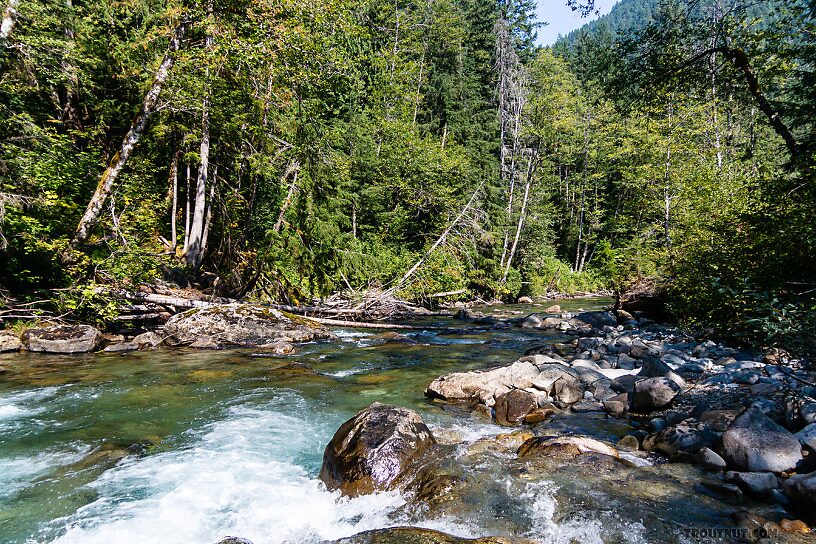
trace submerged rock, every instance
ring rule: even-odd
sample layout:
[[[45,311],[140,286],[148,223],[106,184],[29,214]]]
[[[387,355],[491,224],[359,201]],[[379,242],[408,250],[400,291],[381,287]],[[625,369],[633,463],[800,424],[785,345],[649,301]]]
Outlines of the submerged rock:
[[[56,353],[66,354],[90,352],[96,349],[102,339],[102,334],[94,327],[86,325],[60,325],[48,327],[28,329],[20,336],[23,348],[33,352]]]
[[[780,472],[793,469],[802,459],[800,442],[795,436],[763,414],[759,409],[752,407],[734,420],[722,436],[720,453],[731,468],[754,472]]]
[[[164,332],[171,343],[205,347],[257,347],[282,342],[307,342],[317,340],[334,338],[333,334],[315,321],[302,317],[259,306],[235,303],[191,310],[171,317],[164,327]]]
[[[330,491],[339,489],[344,495],[353,496],[406,487],[408,472],[436,442],[430,431],[416,412],[405,408],[375,402],[346,422],[339,428],[326,448],[319,477]]]
[[[551,455],[571,457],[587,453],[598,453],[612,457],[619,458],[619,452],[614,448],[597,440],[587,437],[569,436],[561,437],[535,437],[524,442],[517,452],[520,458],[536,455]]]
[[[345,538],[333,541],[329,544],[534,544],[533,541],[519,538],[493,537],[481,537],[474,539],[461,538],[434,530],[414,527],[394,527],[390,528],[367,531]]]

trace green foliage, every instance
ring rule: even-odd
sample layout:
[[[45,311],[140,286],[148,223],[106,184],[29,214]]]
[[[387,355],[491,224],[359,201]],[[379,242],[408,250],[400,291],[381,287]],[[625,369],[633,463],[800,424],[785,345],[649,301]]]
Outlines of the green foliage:
[[[202,271],[219,275],[218,295],[237,296],[254,287],[256,296],[302,303],[343,289],[390,288],[421,258],[424,264],[401,286],[400,295],[422,302],[438,302],[437,293],[461,292],[452,296],[515,299],[517,295],[623,289],[647,277],[666,285],[679,318],[773,345],[807,346],[800,340],[812,325],[813,256],[816,252],[816,160],[813,2],[741,4],[724,12],[712,1],[622,0],[610,15],[548,48],[536,48],[533,4],[529,1],[441,0],[431,3],[288,0],[276,3],[226,0],[215,4],[151,0],[82,3],[35,0],[20,3],[18,23],[0,55],[0,286],[23,298],[58,288],[60,309],[91,320],[112,317],[112,304],[95,293],[96,285],[146,283],[183,264],[189,208],[203,202],[208,234]],[[70,242],[109,161],[115,156],[180,24],[184,35],[152,116],[105,202],[92,236],[83,245]],[[511,97],[501,84],[495,28],[507,28],[514,89]],[[209,167],[205,173],[200,148],[209,132]],[[207,174],[203,194],[195,194],[199,174]],[[508,175],[507,150],[512,140],[513,176]],[[739,49],[748,65],[735,61]]]

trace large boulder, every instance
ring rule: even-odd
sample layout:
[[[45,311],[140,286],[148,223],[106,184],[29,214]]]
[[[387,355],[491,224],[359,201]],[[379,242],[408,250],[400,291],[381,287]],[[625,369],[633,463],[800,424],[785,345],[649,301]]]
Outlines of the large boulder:
[[[0,334],[0,353],[16,352],[20,349],[22,345],[20,339],[18,335],[9,331],[2,331]]]
[[[791,470],[802,460],[801,445],[795,436],[769,418],[756,407],[752,407],[737,417],[723,434],[720,447],[720,453],[730,467],[738,470],[756,472],[779,472]]]
[[[60,325],[41,328],[26,329],[21,336],[21,342],[24,349],[35,352],[64,354],[83,353],[95,350],[98,346],[102,339],[102,334],[94,327],[86,325]]]
[[[585,388],[581,379],[581,375],[578,370],[560,364],[552,363],[539,365],[540,374],[532,381],[532,386],[547,393],[554,400],[564,405],[577,402],[583,398],[583,393]]]
[[[515,389],[496,398],[495,407],[495,419],[497,424],[505,426],[511,426],[520,424],[526,416],[537,408],[537,401],[535,395],[527,391],[519,389]]]
[[[344,495],[353,496],[395,489],[404,489],[410,482],[411,471],[436,442],[431,432],[416,412],[405,408],[376,402],[341,425],[325,449],[321,471],[319,476],[329,490],[340,490]]]
[[[219,347],[255,347],[282,342],[306,342],[334,338],[333,334],[318,323],[310,319],[259,306],[247,304],[235,303],[204,308],[194,309],[172,316],[164,326],[164,335],[170,344],[194,344],[198,346]]]
[[[681,390],[680,386],[674,381],[667,377],[656,377],[638,381],[634,384],[634,388],[631,397],[631,410],[636,411],[648,412],[668,406]]]
[[[493,406],[496,397],[506,393],[515,388],[524,389],[531,387],[535,378],[540,374],[538,367],[530,361],[520,360],[511,365],[490,370],[455,373],[444,375],[434,380],[425,391],[425,395],[429,397],[452,401],[477,401],[488,406]]]
[[[676,383],[681,387],[685,385],[685,381],[680,375],[676,373],[664,362],[654,357],[642,357],[642,366],[640,371],[637,375],[640,377],[652,378],[657,377],[665,377],[670,379]]]

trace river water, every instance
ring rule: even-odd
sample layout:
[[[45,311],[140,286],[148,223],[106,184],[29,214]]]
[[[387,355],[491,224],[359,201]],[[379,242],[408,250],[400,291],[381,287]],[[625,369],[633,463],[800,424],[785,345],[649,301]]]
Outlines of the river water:
[[[439,529],[463,537],[497,534],[525,536],[541,542],[648,542],[689,541],[688,528],[726,526],[731,507],[693,493],[691,486],[701,476],[689,465],[662,465],[648,459],[634,459],[641,467],[611,470],[594,466],[546,467],[517,466],[512,454],[469,455],[466,448],[476,440],[507,431],[483,419],[427,401],[422,392],[428,383],[442,373],[509,363],[532,347],[560,339],[550,333],[515,328],[459,335],[417,331],[402,335],[372,331],[339,330],[340,342],[304,345],[292,356],[260,357],[251,351],[210,351],[178,350],[73,356],[14,354],[0,359],[6,373],[0,374],[0,542],[11,544],[32,542],[146,544],[170,542],[212,544],[227,535],[243,536],[258,544],[325,542],[370,529],[406,524]],[[460,468],[472,486],[458,506],[429,512],[417,508],[395,492],[350,499],[326,491],[317,478],[325,446],[341,423],[376,400],[416,408],[436,434],[459,441]],[[626,433],[618,421],[577,416],[556,421],[553,425],[612,440]],[[565,310],[590,309],[607,301],[562,301]],[[527,311],[531,308],[501,307],[502,313]]]

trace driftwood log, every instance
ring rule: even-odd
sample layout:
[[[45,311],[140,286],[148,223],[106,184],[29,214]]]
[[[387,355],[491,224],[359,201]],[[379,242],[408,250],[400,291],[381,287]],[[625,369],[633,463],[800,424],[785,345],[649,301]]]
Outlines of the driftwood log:
[[[324,308],[316,306],[298,306],[267,304],[262,304],[262,306],[303,316],[325,325],[355,328],[418,330],[430,330],[453,331],[450,327],[427,325],[412,325],[382,322],[375,322],[326,318],[313,314],[356,315],[365,315],[367,310],[359,308],[346,309]],[[217,297],[211,300],[199,300],[169,295],[119,289],[105,289],[103,292],[139,305],[150,304],[173,308],[177,311],[198,308],[206,308],[222,304],[236,303],[240,301],[232,299]],[[145,314],[150,318],[158,317],[158,312],[152,312]],[[141,319],[141,315],[132,317]],[[474,329],[474,332],[485,329]],[[431,315],[445,315],[436,313]],[[139,306],[146,310],[145,306]],[[425,316],[430,314],[421,314]]]

